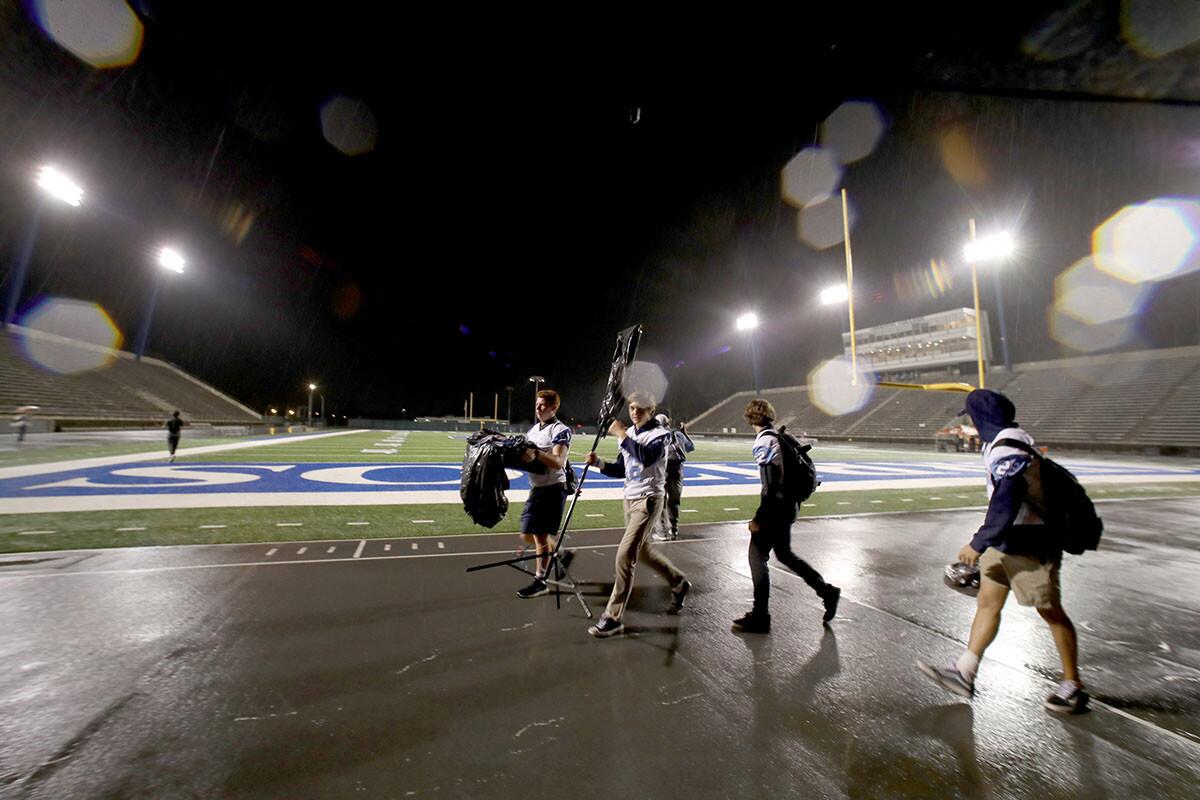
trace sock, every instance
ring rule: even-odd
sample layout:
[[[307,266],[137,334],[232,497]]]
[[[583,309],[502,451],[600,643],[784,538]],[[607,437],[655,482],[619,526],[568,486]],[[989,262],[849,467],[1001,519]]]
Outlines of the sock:
[[[975,654],[968,650],[964,650],[963,654],[959,658],[956,663],[956,668],[969,682],[974,683],[980,660]]]
[[[538,569],[535,574],[535,578],[539,580],[545,580],[547,572],[541,569]]]

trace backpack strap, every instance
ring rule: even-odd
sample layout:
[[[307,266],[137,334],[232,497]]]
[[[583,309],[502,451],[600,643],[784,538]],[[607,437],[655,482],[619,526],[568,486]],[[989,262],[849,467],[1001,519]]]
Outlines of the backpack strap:
[[[1006,438],[992,442],[991,448],[998,446],[1009,446],[1024,452],[1039,459],[1043,458],[1043,454],[1027,443],[1016,439]]]

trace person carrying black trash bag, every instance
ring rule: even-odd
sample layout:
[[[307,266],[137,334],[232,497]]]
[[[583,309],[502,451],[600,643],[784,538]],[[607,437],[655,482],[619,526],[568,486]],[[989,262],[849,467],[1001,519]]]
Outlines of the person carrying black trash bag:
[[[787,460],[783,449],[793,445],[780,439],[787,434],[772,427],[777,414],[771,402],[757,397],[746,406],[744,417],[757,433],[753,448],[754,457],[759,467],[761,486],[761,500],[754,516],[749,522],[750,540],[748,558],[754,586],[754,603],[751,611],[733,622],[733,631],[744,633],[770,633],[769,599],[770,585],[768,561],[771,552],[810,586],[822,600],[824,605],[823,623],[829,623],[836,614],[841,592],[840,588],[826,582],[817,570],[793,553],[790,546],[791,528],[798,514],[798,498],[787,489]]]
[[[1038,458],[1032,437],[1017,425],[1015,406],[1004,394],[979,388],[968,394],[963,414],[969,414],[985,444],[983,452],[987,473],[989,499],[985,520],[969,543],[961,548],[957,560],[969,566],[979,563],[980,585],[967,648],[952,665],[934,666],[918,659],[919,670],[948,690],[969,699],[974,695],[976,674],[983,654],[998,632],[1002,609],[1011,590],[1020,605],[1034,606],[1050,628],[1062,664],[1062,680],[1056,691],[1044,700],[1044,707],[1056,713],[1076,713],[1085,709],[1089,698],[1079,677],[1076,629],[1061,604],[1060,573],[1065,533],[1034,510],[1034,492],[1041,492],[1041,486],[1031,487],[1030,475]],[[1047,470],[1038,465],[1039,475]]]

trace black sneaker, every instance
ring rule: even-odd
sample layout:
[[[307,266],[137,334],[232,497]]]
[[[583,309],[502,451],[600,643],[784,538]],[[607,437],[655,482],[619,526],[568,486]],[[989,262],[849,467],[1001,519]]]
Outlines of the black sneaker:
[[[677,615],[684,609],[684,600],[691,588],[691,583],[685,578],[681,582],[678,588],[672,590],[672,600],[666,610],[666,614]]]
[[[545,580],[540,578],[535,578],[531,584],[517,592],[518,597],[525,599],[529,599],[548,594],[549,590]]]
[[[828,585],[822,594],[825,610],[823,617],[823,622],[828,623],[835,617],[840,599],[840,588],[832,585]]]
[[[1053,712],[1067,714],[1081,713],[1086,709],[1089,699],[1088,693],[1074,681],[1063,681],[1055,692],[1044,701],[1044,707]]]
[[[750,612],[732,622],[732,630],[735,632],[746,633],[756,633],[765,634],[770,632],[770,614],[757,614]]]
[[[955,666],[945,667],[936,667],[919,660],[916,664],[921,671],[944,688],[963,697],[970,699],[974,694],[974,682],[967,680]]]
[[[588,628],[588,633],[597,638],[608,638],[623,633],[624,629],[623,623],[610,617],[603,613],[596,624]]]

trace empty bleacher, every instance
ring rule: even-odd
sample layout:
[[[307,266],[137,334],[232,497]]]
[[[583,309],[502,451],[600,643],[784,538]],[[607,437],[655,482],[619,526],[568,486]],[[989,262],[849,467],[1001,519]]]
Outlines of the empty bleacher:
[[[1014,371],[989,373],[987,386],[1007,394],[1017,406],[1019,423],[1043,444],[1088,448],[1200,448],[1200,346],[1141,352],[1101,355],[1015,365]],[[780,420],[792,430],[818,437],[871,441],[930,442],[938,429],[954,421],[964,396],[953,392],[919,391],[878,387],[867,406],[848,415],[832,416],[813,404],[806,386],[763,391],[776,407]],[[696,433],[718,433],[735,427],[739,433],[748,432],[740,414],[753,393],[741,392],[691,421],[690,429]],[[948,375],[928,375],[921,382],[954,381],[961,378]]]
[[[191,423],[234,424],[244,425],[261,422],[260,415],[172,365],[154,358],[134,359],[133,355],[14,326],[0,335],[0,410],[10,414],[17,406],[36,405],[35,418],[51,420],[58,426],[122,424],[158,424],[176,408]],[[102,366],[64,375],[41,365],[31,353],[48,351],[66,363],[91,362]]]

